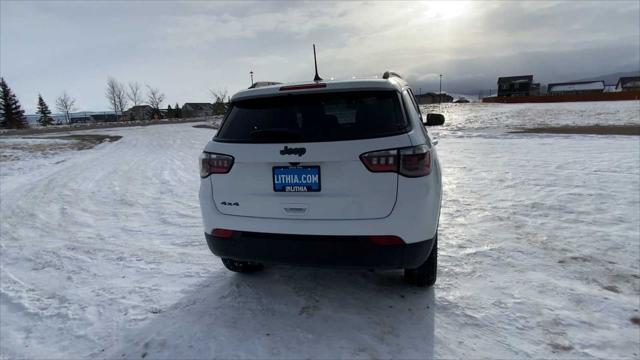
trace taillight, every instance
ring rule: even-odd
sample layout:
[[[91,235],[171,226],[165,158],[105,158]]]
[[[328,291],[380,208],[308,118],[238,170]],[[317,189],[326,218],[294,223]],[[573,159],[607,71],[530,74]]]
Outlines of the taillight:
[[[234,160],[232,156],[221,154],[203,152],[200,157],[200,175],[203,179],[211,174],[225,174],[229,172],[233,166]]]
[[[425,145],[422,145],[409,148],[399,149],[400,159],[400,174],[409,177],[419,177],[429,175],[431,170],[431,153],[429,148]]]
[[[372,172],[395,172],[407,177],[422,177],[430,174],[431,168],[431,154],[430,149],[426,144],[412,147],[378,151],[366,153],[360,156],[361,160],[367,169]]]
[[[371,152],[360,155],[361,160],[367,168],[369,170],[373,172],[398,172],[398,150],[394,149],[395,150],[387,150]]]

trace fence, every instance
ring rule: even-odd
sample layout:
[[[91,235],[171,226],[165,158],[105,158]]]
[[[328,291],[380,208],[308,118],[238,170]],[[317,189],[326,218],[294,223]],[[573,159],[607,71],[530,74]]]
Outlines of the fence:
[[[612,92],[592,93],[576,94],[554,95],[527,96],[507,97],[488,97],[482,98],[482,102],[489,103],[540,103],[563,102],[576,102],[599,101],[609,101],[632,100],[640,100],[640,91],[627,91],[625,92]]]

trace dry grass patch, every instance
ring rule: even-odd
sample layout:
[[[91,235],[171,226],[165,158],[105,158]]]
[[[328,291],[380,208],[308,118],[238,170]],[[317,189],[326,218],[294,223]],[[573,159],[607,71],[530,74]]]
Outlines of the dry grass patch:
[[[0,142],[0,162],[18,160],[23,157],[22,154],[27,153],[38,153],[46,156],[55,154],[66,151],[75,150],[84,150],[89,149],[103,142],[114,142],[122,138],[121,136],[89,134],[83,135],[72,135],[49,137],[24,137],[21,139],[27,139],[44,140],[41,142]],[[47,140],[55,140],[53,141],[45,141]]]
[[[513,133],[538,133],[561,134],[578,134],[601,135],[623,135],[640,136],[640,125],[589,125],[585,126],[573,125],[568,125],[566,126],[540,127],[523,129],[511,131]]]

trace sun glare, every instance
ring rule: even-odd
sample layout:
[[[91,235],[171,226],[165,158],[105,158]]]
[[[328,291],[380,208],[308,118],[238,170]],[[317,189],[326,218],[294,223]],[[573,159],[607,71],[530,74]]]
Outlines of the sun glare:
[[[429,17],[434,18],[450,18],[459,16],[464,14],[468,9],[470,5],[470,1],[428,1],[424,3],[425,7],[424,14]]]

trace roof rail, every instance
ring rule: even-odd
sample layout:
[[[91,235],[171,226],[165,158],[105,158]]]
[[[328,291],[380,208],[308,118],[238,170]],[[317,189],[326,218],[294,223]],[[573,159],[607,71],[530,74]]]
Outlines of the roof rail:
[[[384,79],[389,79],[391,77],[397,77],[401,79],[403,78],[398,74],[394,72],[389,71],[385,71],[382,77]]]

